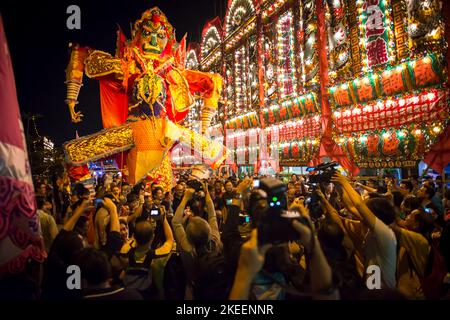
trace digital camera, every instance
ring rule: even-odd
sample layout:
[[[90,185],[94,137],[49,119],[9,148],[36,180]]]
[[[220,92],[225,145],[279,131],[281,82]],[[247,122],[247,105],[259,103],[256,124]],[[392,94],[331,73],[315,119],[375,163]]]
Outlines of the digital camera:
[[[309,182],[310,184],[317,183],[330,183],[332,177],[336,171],[336,167],[338,166],[338,162],[332,161],[334,162],[329,162],[320,164],[314,168],[310,168],[311,170],[309,171],[319,172],[315,174],[311,174],[309,177]]]
[[[298,239],[300,234],[293,228],[292,223],[295,220],[308,224],[307,220],[297,211],[287,211],[286,185],[279,180],[272,178],[265,178],[260,180],[260,187],[250,196],[250,212],[251,218],[258,229],[258,244],[264,244],[268,243],[275,244],[279,244]]]
[[[314,221],[318,220],[323,214],[323,206],[322,201],[320,197],[317,192],[318,189],[321,188],[320,184],[327,184],[331,182],[331,179],[337,170],[338,163],[334,161],[332,162],[322,163],[315,167],[308,170],[310,171],[318,172],[310,175],[308,181],[309,191],[305,198],[308,199],[308,203],[305,201],[311,217]]]
[[[203,191],[203,187],[202,183],[198,180],[194,179],[189,179],[186,184],[188,188],[191,188],[195,190],[196,192]]]

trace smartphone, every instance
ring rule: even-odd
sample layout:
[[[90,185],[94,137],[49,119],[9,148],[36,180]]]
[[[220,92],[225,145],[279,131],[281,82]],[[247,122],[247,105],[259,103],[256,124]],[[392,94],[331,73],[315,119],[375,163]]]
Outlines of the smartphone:
[[[250,223],[250,216],[243,214],[239,214],[240,223],[242,224],[246,223]]]
[[[226,205],[232,205],[232,199],[226,199]]]
[[[260,186],[260,180],[258,179],[254,179],[253,182],[253,188],[259,188]]]
[[[96,208],[97,208],[103,205],[103,199],[97,198],[93,200],[93,203]]]
[[[150,215],[153,216],[158,216],[160,214],[158,209],[153,209],[150,211]]]
[[[428,208],[424,208],[424,211],[427,213],[431,213],[434,211],[432,209]]]

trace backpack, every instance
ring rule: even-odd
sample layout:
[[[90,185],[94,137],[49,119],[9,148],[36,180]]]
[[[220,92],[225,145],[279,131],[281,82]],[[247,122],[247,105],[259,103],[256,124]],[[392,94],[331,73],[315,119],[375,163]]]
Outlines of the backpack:
[[[200,300],[224,300],[228,299],[229,291],[231,290],[232,280],[230,274],[229,269],[223,254],[224,253],[205,253],[197,258],[195,272],[195,277],[192,285],[194,298]]]
[[[140,263],[136,262],[135,253],[135,248],[131,248],[128,254],[128,266],[125,271],[125,275],[123,280],[124,284],[127,289],[133,289],[137,290],[141,293],[147,292],[151,289],[152,283],[152,274],[151,263],[154,256],[154,252],[150,249],[146,254],[144,262]]]
[[[186,287],[187,283],[185,270],[181,256],[180,252],[174,252],[169,259],[165,267],[164,274],[163,284],[164,288],[165,299],[170,300],[184,300],[185,298]]]

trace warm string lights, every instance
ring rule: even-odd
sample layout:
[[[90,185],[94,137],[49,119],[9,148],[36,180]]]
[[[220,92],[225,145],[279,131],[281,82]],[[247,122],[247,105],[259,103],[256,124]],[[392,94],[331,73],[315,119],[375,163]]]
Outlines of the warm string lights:
[[[262,18],[265,19],[269,17],[270,17],[278,12],[280,8],[284,6],[284,4],[289,0],[272,0],[272,1],[271,5],[270,2],[271,0],[265,0],[264,3],[264,4],[268,3],[268,4],[262,14]]]
[[[196,52],[194,51],[196,50],[191,50],[187,53],[186,60],[186,67],[187,69],[196,70],[199,68],[199,65]]]
[[[277,25],[277,34],[278,60],[278,83],[281,85],[279,89],[281,94],[281,100],[297,92],[295,73],[294,56],[294,42],[293,17],[290,11],[281,16]]]
[[[317,17],[315,13],[315,0],[306,0],[302,2],[301,11],[302,15],[301,34],[300,38],[302,49],[300,52],[300,56],[303,68],[301,82],[303,87],[307,88],[311,88],[317,85],[318,81],[318,75],[319,67],[318,58],[317,37],[318,33],[317,26]]]
[[[234,81],[235,99],[235,110],[236,114],[240,114],[241,112],[245,112],[244,107],[248,105],[248,94],[247,96],[248,90],[246,80],[247,76],[246,72],[247,68],[246,51],[244,45],[240,49],[236,50],[234,55],[235,59],[234,64],[235,68],[234,73],[234,77],[235,83]]]
[[[236,45],[238,43],[246,36],[252,32],[253,32],[256,26],[256,22],[252,21],[248,26],[244,27],[243,27],[234,33],[230,38],[226,40],[226,49],[228,50],[234,48]]]
[[[235,29],[239,27],[245,22],[244,19],[256,11],[252,0],[233,0],[229,6],[228,13],[225,19],[225,37],[229,36]]]

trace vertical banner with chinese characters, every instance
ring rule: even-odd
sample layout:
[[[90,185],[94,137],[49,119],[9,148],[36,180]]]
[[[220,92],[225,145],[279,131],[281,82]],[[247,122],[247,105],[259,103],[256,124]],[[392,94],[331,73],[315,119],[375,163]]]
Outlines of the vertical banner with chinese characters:
[[[364,29],[364,37],[367,59],[367,66],[370,68],[387,63],[389,61],[388,46],[388,29],[386,26],[386,4],[385,0],[365,0],[363,5],[362,22]]]

